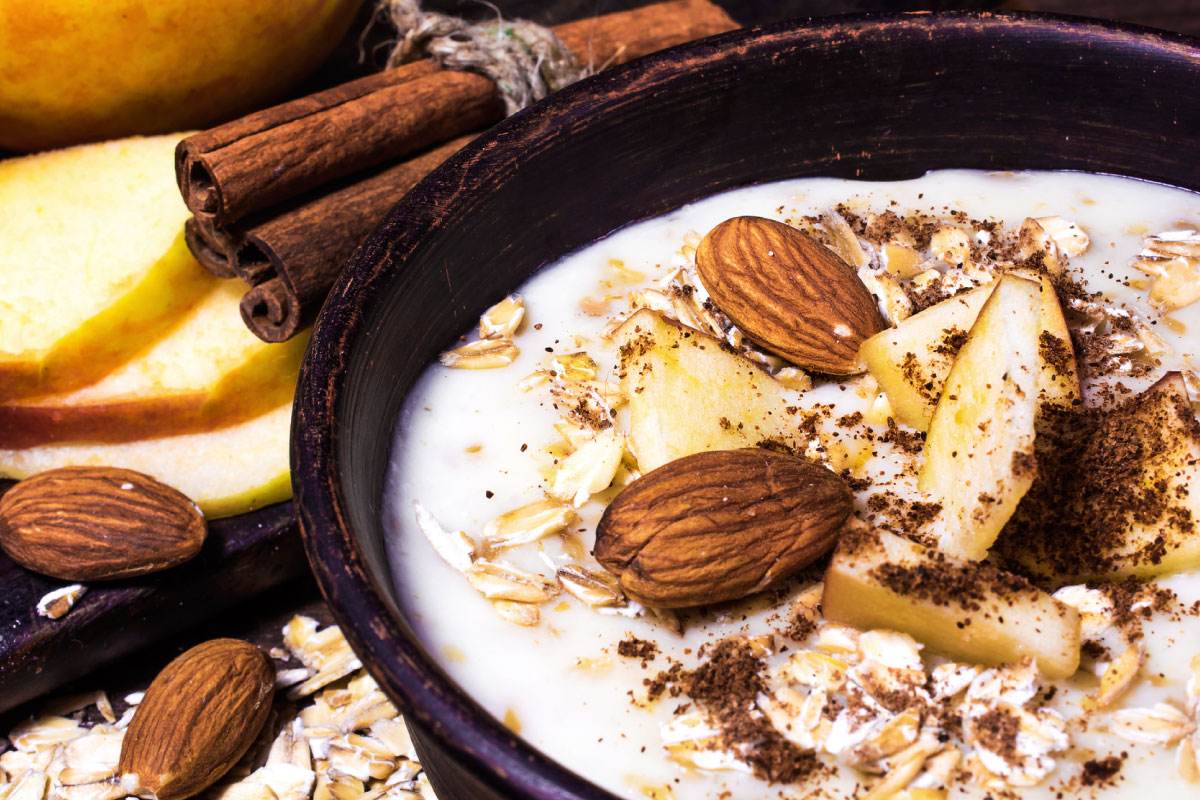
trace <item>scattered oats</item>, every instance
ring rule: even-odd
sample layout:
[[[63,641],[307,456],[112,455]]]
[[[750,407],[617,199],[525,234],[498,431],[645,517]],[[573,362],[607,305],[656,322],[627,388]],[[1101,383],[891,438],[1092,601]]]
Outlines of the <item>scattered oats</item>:
[[[38,615],[50,619],[58,619],[66,615],[86,592],[88,588],[79,584],[72,584],[52,591],[43,596],[37,603],[36,610]]]
[[[912,302],[899,280],[890,272],[865,267],[858,270],[858,276],[876,300],[880,310],[886,320],[893,325],[907,319],[913,312]],[[848,327],[845,334],[839,333],[835,330],[835,335],[848,336],[850,332]]]
[[[828,692],[838,691],[843,686],[849,664],[842,660],[815,650],[806,650],[792,654],[779,669],[780,676],[800,685],[822,689]]]
[[[713,726],[702,713],[692,711],[675,717],[661,726],[661,736],[669,758],[681,765],[709,771],[734,771],[750,773],[751,767],[721,745],[721,731]]]
[[[1090,711],[1105,708],[1112,705],[1130,686],[1136,678],[1144,659],[1144,653],[1136,646],[1129,646],[1115,659],[1109,663],[1100,677],[1100,685],[1095,695],[1083,698],[1083,709]]]
[[[557,583],[540,574],[528,572],[511,565],[498,562],[480,560],[475,562],[465,574],[470,584],[486,598],[490,600],[507,600],[522,603],[541,603],[554,597],[558,591]]]
[[[1054,598],[1080,612],[1081,626],[1081,634],[1084,639],[1100,637],[1114,626],[1114,608],[1108,596],[1097,589],[1089,588],[1083,585],[1073,585],[1061,588],[1052,594]]]
[[[933,257],[952,267],[958,267],[968,269],[973,266],[973,260],[971,254],[971,240],[969,235],[964,229],[944,224],[935,230],[930,240],[929,249]]]
[[[551,374],[557,379],[569,382],[581,382],[595,380],[599,374],[599,365],[585,352],[576,352],[576,353],[556,355],[549,360]]]
[[[463,572],[469,569],[476,556],[476,543],[465,532],[459,531],[452,533],[443,528],[433,515],[419,502],[414,502],[413,507],[417,525],[440,557],[456,570]]]
[[[1188,715],[1174,706],[1164,703],[1157,703],[1151,708],[1134,708],[1118,710],[1112,714],[1111,723],[1112,732],[1128,741],[1149,744],[1170,744],[1194,731],[1197,727]]]
[[[479,339],[442,353],[439,358],[440,363],[446,367],[464,369],[492,369],[505,367],[512,363],[520,353],[519,349],[510,339]]]
[[[971,684],[982,672],[982,668],[978,666],[954,662],[949,662],[936,665],[930,673],[932,694],[937,699],[950,699],[968,688]]]
[[[85,730],[77,720],[55,715],[53,716],[41,716],[19,724],[10,731],[8,737],[13,747],[22,751],[32,752],[68,742],[84,734]]]
[[[48,784],[48,776],[43,772],[31,770],[22,775],[9,789],[5,796],[5,800],[41,800],[45,797]]]
[[[507,621],[525,627],[536,627],[540,621],[540,611],[538,606],[531,603],[506,600],[495,600],[492,604],[497,613]]]
[[[962,753],[957,747],[949,746],[929,758],[924,765],[924,771],[909,785],[914,789],[943,790],[949,788],[954,781],[957,770],[962,758]]]
[[[1061,274],[1066,267],[1067,261],[1066,257],[1055,240],[1037,219],[1027,217],[1023,222],[1018,237],[1018,254],[1020,258],[1025,259],[1033,258],[1040,255],[1042,263],[1051,274]]]
[[[493,519],[484,527],[483,544],[487,550],[499,550],[532,543],[551,535],[559,533],[577,521],[578,517],[570,506],[555,500],[541,500],[510,511]]]
[[[844,261],[856,270],[870,263],[871,258],[863,248],[859,240],[845,219],[836,211],[831,210],[823,214],[821,218],[821,224],[828,235],[825,245],[834,252]]]
[[[1058,216],[1037,217],[1035,220],[1053,241],[1061,252],[1071,257],[1082,255],[1089,248],[1090,240],[1086,232],[1074,222]]]
[[[1180,776],[1190,783],[1200,783],[1200,757],[1197,750],[1196,735],[1180,739],[1175,756],[1177,770]]]
[[[824,624],[818,631],[814,646],[818,650],[829,653],[857,654],[859,633],[856,629],[847,626],[836,624]]]
[[[604,490],[611,484],[624,456],[624,441],[614,426],[598,432],[594,438],[583,445],[559,464],[550,492],[551,496],[570,503],[577,508],[585,504],[593,494]]]
[[[138,706],[143,700],[146,693],[142,691],[138,691],[129,694],[124,697],[124,702],[130,706]]]
[[[772,376],[781,384],[785,387],[797,391],[806,391],[812,388],[812,378],[804,371],[796,367],[789,366],[782,368]]]
[[[890,768],[885,776],[864,796],[864,800],[888,800],[910,785],[921,773],[929,757],[941,749],[941,745],[935,741],[924,737],[897,753],[889,760]]]
[[[1040,688],[1038,672],[1031,660],[1019,664],[986,670],[968,688],[963,709],[963,729],[965,741],[974,748],[976,756],[986,771],[1012,786],[1026,787],[1040,784],[1057,766],[1054,756],[1068,749],[1071,743],[1064,718],[1052,709],[1030,707]],[[997,733],[997,727],[1013,733]]]
[[[860,657],[865,660],[870,660],[891,668],[922,670],[923,666],[920,653],[924,646],[907,634],[884,630],[871,630],[863,633],[858,640],[858,648]]]
[[[1162,311],[1172,311],[1188,306],[1200,299],[1200,230],[1179,230],[1165,232],[1146,238],[1143,243],[1143,249],[1133,261],[1133,267],[1154,278],[1149,295],[1151,302]]]
[[[318,632],[318,622],[310,618],[298,616],[293,618],[283,630],[284,642],[290,653],[314,674],[304,682],[292,687],[288,694],[290,698],[304,697],[360,669],[362,665],[337,626],[330,626]]]
[[[599,608],[621,606],[627,604],[627,599],[613,576],[606,572],[590,570],[575,564],[568,564],[557,569],[556,577],[564,590],[589,606]]]
[[[480,318],[479,335],[481,339],[511,339],[517,332],[525,315],[525,307],[523,298],[519,295],[513,294],[488,309]]]
[[[909,279],[917,277],[922,272],[921,255],[913,248],[906,244],[894,241],[883,243],[880,253],[880,261],[883,268],[896,277],[902,279]]]
[[[312,761],[309,747],[304,735],[304,723],[298,716],[283,726],[269,749],[266,761],[267,765],[287,764],[306,769],[311,769]]]
[[[756,699],[756,704],[774,728],[787,739],[800,748],[814,751],[822,747],[831,727],[831,722],[822,714],[830,696],[822,689],[816,689],[804,695],[788,687],[777,687],[771,695],[759,694]]]
[[[310,676],[310,672],[307,668],[302,667],[298,668],[285,669],[276,671],[276,678],[275,682],[276,688],[287,688],[295,685],[307,680]]]

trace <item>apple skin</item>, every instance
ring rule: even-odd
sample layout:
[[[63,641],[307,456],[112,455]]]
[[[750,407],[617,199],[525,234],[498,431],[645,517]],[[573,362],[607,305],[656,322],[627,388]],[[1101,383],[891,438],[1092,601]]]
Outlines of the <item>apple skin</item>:
[[[319,66],[345,34],[362,0],[55,0],[0,0],[0,150],[32,151],[103,139],[204,127],[264,105],[276,99]]]

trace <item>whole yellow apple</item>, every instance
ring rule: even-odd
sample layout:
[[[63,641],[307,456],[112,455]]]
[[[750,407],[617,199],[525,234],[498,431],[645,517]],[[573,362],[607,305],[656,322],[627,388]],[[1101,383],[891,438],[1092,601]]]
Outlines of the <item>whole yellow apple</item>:
[[[0,149],[30,151],[128,135],[166,132],[207,126],[271,102],[317,67],[346,32],[362,0],[18,0],[0,0]]]

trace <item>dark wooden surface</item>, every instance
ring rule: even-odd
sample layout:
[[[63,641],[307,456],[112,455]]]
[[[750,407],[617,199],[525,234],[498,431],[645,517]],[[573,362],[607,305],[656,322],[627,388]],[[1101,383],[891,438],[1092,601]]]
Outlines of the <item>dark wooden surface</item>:
[[[183,647],[212,635],[268,636],[293,608],[314,608],[315,587],[307,576],[291,516],[285,505],[260,511],[246,519],[216,522],[212,540],[197,563],[160,576],[109,586],[95,586],[66,618],[52,622],[35,616],[34,605],[45,592],[62,584],[26,573],[0,554],[0,680],[0,709],[7,709],[72,680],[81,688],[136,686]],[[1022,2],[1007,1],[1001,7],[1100,16],[1200,34],[1200,0],[1133,1],[1129,0],[1041,0]],[[740,23],[759,24],[791,16],[816,15],[840,11],[932,7],[932,3],[891,3],[881,0],[718,0]],[[642,4],[636,0],[496,0],[496,5],[509,16],[526,16],[548,23]],[[327,66],[313,79],[312,86],[328,85],[368,71],[378,63],[385,31],[379,26],[361,49],[358,34],[348,37]],[[426,5],[457,13],[480,8],[475,0],[431,0]],[[271,599],[265,602],[255,598],[265,591]],[[14,713],[22,714],[34,706],[28,705]],[[966,5],[996,5],[985,1]]]
[[[107,584],[89,584],[89,590],[66,616],[56,620],[39,617],[35,611],[39,598],[66,583],[30,573],[0,553],[0,684],[0,713],[209,618],[287,582],[298,580],[307,582],[307,566],[299,545],[290,504],[278,504],[252,513],[210,523],[208,538],[200,554],[187,564],[159,574]]]

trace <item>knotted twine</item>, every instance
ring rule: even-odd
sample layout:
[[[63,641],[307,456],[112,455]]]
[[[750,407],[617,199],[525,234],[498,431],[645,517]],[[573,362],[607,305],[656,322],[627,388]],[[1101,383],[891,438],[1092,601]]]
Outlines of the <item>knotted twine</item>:
[[[472,23],[461,18],[421,9],[418,0],[380,0],[380,9],[394,26],[400,37],[388,59],[389,68],[428,56],[445,69],[472,71],[483,75],[494,81],[509,115],[594,72],[590,67],[583,66],[549,28],[524,20],[497,20],[484,23]]]

